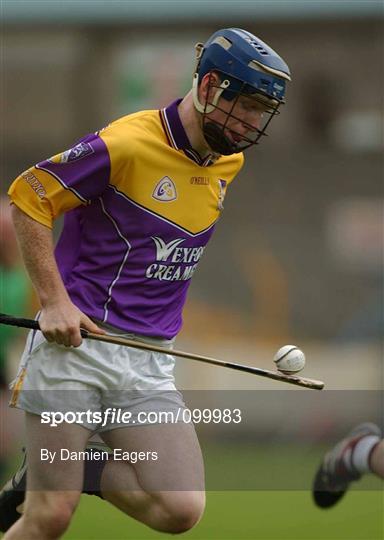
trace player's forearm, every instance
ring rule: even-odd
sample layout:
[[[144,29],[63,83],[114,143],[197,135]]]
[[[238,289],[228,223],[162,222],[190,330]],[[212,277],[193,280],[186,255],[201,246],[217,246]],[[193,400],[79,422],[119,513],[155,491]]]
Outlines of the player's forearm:
[[[52,231],[47,227],[39,223],[31,218],[13,204],[12,209],[13,220],[18,241],[25,265],[31,280],[36,290],[40,302],[43,307],[52,304],[68,300],[68,296],[59,272],[54,255],[54,249]]]

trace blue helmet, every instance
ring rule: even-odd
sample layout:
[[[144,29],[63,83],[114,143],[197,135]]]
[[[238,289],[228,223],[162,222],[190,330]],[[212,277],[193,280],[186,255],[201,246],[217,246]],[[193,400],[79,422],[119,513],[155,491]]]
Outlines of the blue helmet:
[[[225,127],[220,124],[209,122],[206,117],[203,124],[204,135],[208,126],[208,132],[213,129],[214,133],[205,137],[213,150],[221,153],[228,154],[241,151],[252,144],[256,144],[262,135],[266,134],[265,129],[270,120],[278,111],[279,106],[284,102],[286,86],[286,82],[290,80],[290,70],[282,58],[270,47],[258,38],[247,31],[235,28],[221,29],[214,33],[205,44],[197,44],[197,63],[194,76],[193,93],[195,107],[204,117],[216,109],[220,97],[236,103],[240,95],[252,96],[268,105],[267,111],[270,115],[267,123],[262,130],[257,130],[257,137],[239,146],[229,142],[224,133]],[[214,72],[219,75],[221,83],[212,101],[201,104],[198,98],[198,87],[205,74]],[[222,147],[218,148],[214,141],[218,138],[220,125]]]

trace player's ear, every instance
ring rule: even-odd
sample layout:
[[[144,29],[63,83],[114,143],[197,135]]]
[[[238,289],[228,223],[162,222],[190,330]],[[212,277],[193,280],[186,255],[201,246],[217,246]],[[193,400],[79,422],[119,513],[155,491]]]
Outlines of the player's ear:
[[[199,90],[200,97],[202,102],[206,102],[207,98],[211,101],[216,93],[217,88],[220,84],[220,79],[218,74],[214,72],[209,72],[204,75],[200,83]]]

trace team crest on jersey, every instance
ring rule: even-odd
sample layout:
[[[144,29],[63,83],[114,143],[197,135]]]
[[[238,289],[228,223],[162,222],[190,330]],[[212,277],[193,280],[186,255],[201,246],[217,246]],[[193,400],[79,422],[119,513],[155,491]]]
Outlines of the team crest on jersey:
[[[60,164],[65,163],[70,163],[81,159],[95,152],[92,147],[89,143],[81,142],[80,143],[66,151],[51,158],[48,161],[52,163]]]
[[[175,200],[177,196],[176,188],[173,181],[167,175],[158,182],[153,192],[152,197],[159,201],[165,202],[169,202]]]
[[[227,185],[227,181],[223,180],[224,179],[219,179],[218,184],[219,182],[219,193],[218,208],[219,210],[223,210],[224,208],[223,204],[226,192]]]

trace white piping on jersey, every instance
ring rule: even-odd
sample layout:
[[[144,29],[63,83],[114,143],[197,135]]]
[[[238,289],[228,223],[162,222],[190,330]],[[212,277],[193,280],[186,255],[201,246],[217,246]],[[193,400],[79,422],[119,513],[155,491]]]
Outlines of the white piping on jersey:
[[[142,206],[131,199],[123,193],[118,190],[114,185],[110,184],[107,186],[114,190],[116,194],[121,196],[138,208],[142,210],[172,226],[180,230],[188,235],[192,237],[196,237],[200,235],[205,233],[215,225],[218,220],[216,220],[209,226],[203,230],[197,233],[193,233],[158,214]]]
[[[111,283],[108,289],[108,297],[104,305],[104,316],[102,322],[106,322],[108,317],[108,306],[112,298],[112,292],[113,288],[117,282],[120,277],[122,270],[125,264],[131,249],[131,245],[127,239],[123,235],[120,230],[116,222],[110,214],[106,210],[103,201],[100,196],[99,199],[103,212],[112,223],[116,229],[117,233],[127,246],[127,249],[123,259],[120,265],[116,276]]]
[[[79,199],[85,203],[88,203],[89,201],[83,197],[73,188],[66,185],[61,179],[61,178],[51,171],[50,170],[40,166],[38,163],[35,167],[48,173],[54,177],[64,188],[70,191],[76,195]]]
[[[184,151],[187,155],[190,154],[194,160],[195,161],[199,164],[201,165],[202,161],[202,160],[197,152],[192,149],[189,149],[185,148]]]
[[[191,157],[198,165],[202,167],[206,167],[214,163],[217,159],[214,154],[208,154],[205,158],[201,158],[198,152],[191,149],[186,148],[183,150],[187,157]]]

